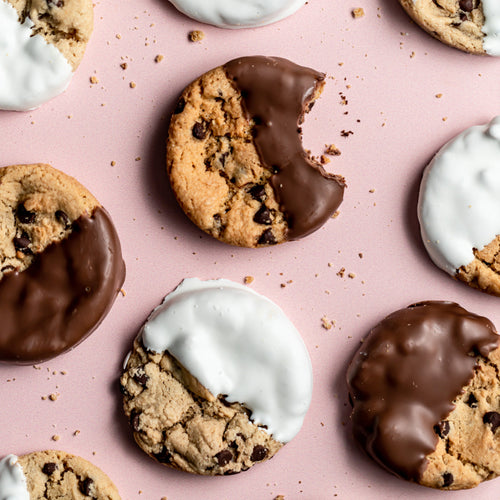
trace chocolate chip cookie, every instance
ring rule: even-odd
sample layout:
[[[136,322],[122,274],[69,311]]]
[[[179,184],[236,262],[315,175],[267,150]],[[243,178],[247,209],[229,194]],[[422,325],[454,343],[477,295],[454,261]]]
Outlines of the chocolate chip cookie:
[[[167,168],[174,193],[182,208],[195,224],[207,233],[224,242],[238,246],[255,247],[267,246],[303,237],[318,229],[331,217],[342,201],[345,184],[343,178],[325,172],[322,166],[311,158],[302,148],[300,126],[306,113],[319,96],[324,85],[325,75],[309,68],[302,67],[282,58],[257,56],[236,59],[203,75],[183,91],[171,120],[167,148]]]
[[[30,363],[49,359],[71,348],[80,342],[96,328],[110,309],[123,283],[125,272],[118,236],[109,215],[90,192],[74,179],[48,165],[32,164],[0,168],[0,220],[2,227],[0,242],[0,315],[2,322],[0,333],[0,361]]]
[[[497,477],[500,473],[500,382],[499,374],[500,362],[499,338],[492,323],[485,318],[471,313],[452,302],[422,302],[391,314],[372,330],[353,359],[347,373],[350,398],[353,408],[351,416],[354,436],[372,459],[397,476],[429,487],[448,490],[471,488],[483,481]]]
[[[500,19],[500,6],[496,0],[399,0],[402,6],[415,22],[430,34],[441,41],[451,46],[470,53],[500,56],[500,37],[498,19]]]
[[[48,450],[46,451],[35,452],[19,457],[8,455],[0,461],[0,495],[19,500],[58,500],[62,499],[81,500],[121,500],[116,487],[106,474],[97,467],[81,457],[75,456],[62,451]]]

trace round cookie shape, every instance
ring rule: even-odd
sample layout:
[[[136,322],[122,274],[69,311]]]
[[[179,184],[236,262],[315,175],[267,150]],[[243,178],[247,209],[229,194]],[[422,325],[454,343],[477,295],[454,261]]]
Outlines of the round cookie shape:
[[[302,149],[300,125],[306,112],[310,109],[323,88],[325,75],[282,58],[255,56],[236,59],[203,75],[184,90],[171,120],[167,149],[167,168],[174,193],[184,211],[198,227],[221,241],[238,246],[251,247],[267,246],[304,237],[321,227],[334,213],[342,201],[345,184],[342,177],[328,173]]]
[[[38,499],[57,500],[64,498],[79,500],[94,498],[101,500],[121,500],[116,487],[107,475],[103,473],[100,469],[83,458],[60,451],[47,450],[32,453],[19,457],[11,454],[0,460],[0,500],[30,500]]]
[[[293,14],[307,2],[305,0],[192,0],[169,0],[181,12],[195,20],[222,28],[252,28],[262,26],[279,21]]]
[[[497,0],[399,0],[403,7],[413,20],[434,37],[446,44],[464,51],[475,54],[486,54],[494,56],[500,56],[500,6]]]
[[[160,462],[185,471],[205,475],[231,474],[246,470],[254,464],[270,458],[299,432],[312,397],[312,369],[308,354],[300,335],[278,306],[245,286],[226,280],[201,281],[197,279],[185,279],[151,314],[134,343],[134,350],[127,360],[121,380],[125,411],[140,447]]]
[[[93,29],[93,9],[91,0],[67,0],[63,1],[41,0],[0,0],[0,109],[22,111],[33,109],[63,92],[68,86],[73,74],[80,62]]]
[[[494,295],[500,296],[500,259],[497,255],[500,248],[500,221],[497,215],[500,211],[500,116],[492,120],[488,125],[471,127],[444,145],[425,169],[419,193],[418,212],[422,238],[427,251],[436,265],[452,276],[476,288]]]
[[[26,363],[45,361],[74,347],[83,340],[98,326],[110,309],[124,281],[125,271],[119,239],[109,215],[89,191],[74,179],[48,165],[32,164],[0,168],[0,216],[3,222],[3,235],[0,241],[0,315],[2,322],[0,333],[0,361]]]
[[[487,319],[469,312],[453,302],[428,301],[394,312],[373,328],[354,357],[348,369],[347,376],[350,400],[353,408],[351,417],[354,436],[369,456],[382,466],[399,477],[430,487],[441,489],[461,489],[473,487],[483,481],[500,475],[500,434],[496,432],[500,424],[500,382],[498,369],[500,365],[499,338],[492,323]]]

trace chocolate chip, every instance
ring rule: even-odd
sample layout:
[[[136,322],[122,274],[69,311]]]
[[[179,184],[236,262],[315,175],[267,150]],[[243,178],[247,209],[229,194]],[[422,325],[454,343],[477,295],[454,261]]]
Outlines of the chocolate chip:
[[[185,107],[186,103],[185,99],[182,96],[178,101],[175,108],[174,113],[174,114],[178,114],[182,113]]]
[[[130,422],[130,424],[133,430],[137,432],[139,432],[140,428],[140,413],[133,412],[131,415]]]
[[[252,198],[259,201],[264,201],[266,197],[265,185],[255,185],[248,191]]]
[[[125,396],[129,396],[130,394],[124,385],[120,384],[120,390],[121,394]]]
[[[146,387],[149,378],[143,371],[142,373],[138,373],[133,376],[134,380],[143,387]]]
[[[472,408],[477,408],[478,404],[477,406],[478,401],[474,395],[474,394],[470,393],[469,397],[466,402],[466,404]]]
[[[31,211],[28,211],[23,204],[19,204],[16,210],[16,215],[18,219],[21,223],[24,223],[29,224],[34,222],[36,217],[36,213]]]
[[[45,463],[42,469],[42,472],[47,475],[51,475],[58,469],[58,465],[57,464],[52,462],[47,462],[49,463]]]
[[[255,214],[253,218],[254,222],[264,225],[269,225],[272,223],[271,214],[270,210],[264,205],[262,205],[258,211]]]
[[[202,123],[196,122],[193,127],[192,130],[192,134],[195,138],[200,140],[204,139],[206,135],[206,131],[204,126]]]
[[[82,481],[80,481],[79,488],[82,494],[86,496],[90,496],[91,494],[91,486],[92,486],[94,482],[91,478],[87,478]]]
[[[26,252],[27,251],[30,244],[31,244],[31,240],[29,238],[28,234],[24,232],[20,237],[16,237],[13,239],[14,247],[18,250],[22,252]]]
[[[500,426],[500,414],[497,412],[488,412],[484,414],[483,418],[483,422],[486,424],[490,424],[492,432],[495,433],[496,429]]]
[[[59,210],[55,212],[55,216],[56,218],[64,227],[66,229],[71,225],[70,220],[68,216],[64,211],[60,210]]]
[[[434,431],[439,437],[444,438],[449,434],[450,429],[450,425],[448,421],[441,421],[441,422],[433,427]]]
[[[451,473],[447,472],[443,474],[443,487],[447,487],[451,485],[453,483],[454,479],[453,475]]]
[[[233,458],[233,455],[231,451],[227,449],[225,449],[216,454],[215,457],[217,459],[218,463],[219,466],[222,467],[229,463]]]
[[[154,455],[157,460],[161,463],[167,464],[171,462],[172,455],[169,453],[166,447],[163,447],[160,453]]]
[[[253,462],[260,461],[266,458],[268,451],[264,446],[260,445],[256,445],[253,449],[252,453],[250,457]]]
[[[11,265],[7,265],[3,267],[0,270],[0,272],[4,272],[11,271],[15,270],[15,267]]]
[[[474,7],[474,3],[473,0],[460,0],[459,3],[459,5],[460,9],[466,12],[470,12],[472,11]]]
[[[261,235],[258,241],[258,244],[263,245],[268,245],[277,244],[276,239],[271,229],[272,228],[267,228]]]

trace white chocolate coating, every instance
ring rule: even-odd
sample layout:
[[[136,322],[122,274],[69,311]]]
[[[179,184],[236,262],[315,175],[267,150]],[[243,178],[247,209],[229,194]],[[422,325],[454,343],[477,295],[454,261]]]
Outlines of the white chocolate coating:
[[[499,0],[482,0],[483,11],[485,18],[484,24],[482,30],[486,35],[483,42],[483,46],[485,50],[489,55],[500,56],[500,4]]]
[[[173,5],[180,11],[192,18],[201,22],[224,28],[247,28],[263,26],[283,19],[293,14],[302,6],[306,3],[306,0],[170,0]]]
[[[68,85],[73,73],[70,64],[58,49],[51,44],[47,43],[41,35],[32,36],[32,22],[28,17],[22,25],[19,21],[17,11],[7,2],[0,0],[0,109],[22,111],[33,109],[63,92]]]
[[[194,278],[184,280],[173,292],[166,296],[162,304],[154,310],[141,332],[143,344],[148,350],[159,353],[167,350],[214,395],[227,395],[227,401],[244,403],[251,410],[254,423],[266,425],[269,433],[280,442],[289,442],[300,430],[312,397],[312,369],[309,356],[301,336],[279,307],[268,299],[244,286],[227,280],[203,281]]]
[[[26,478],[21,467],[18,463],[18,457],[11,454],[3,458],[0,462],[0,500],[30,500],[30,497],[27,486]]]
[[[495,239],[500,232],[500,117],[495,117],[489,125],[471,127],[463,132],[443,146],[424,171],[419,197],[418,213],[423,241],[429,254],[436,265],[454,276],[459,268],[468,264],[474,259],[473,248],[480,250]]]

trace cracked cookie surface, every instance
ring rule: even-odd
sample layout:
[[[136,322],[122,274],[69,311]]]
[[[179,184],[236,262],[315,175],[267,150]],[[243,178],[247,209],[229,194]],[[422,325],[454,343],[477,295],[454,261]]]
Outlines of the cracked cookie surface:
[[[224,475],[237,473],[246,470],[255,464],[271,458],[283,445],[275,440],[262,428],[252,422],[250,411],[241,404],[227,402],[222,395],[214,396],[168,353],[156,354],[145,350],[140,340],[136,339],[131,353],[120,381],[125,412],[137,443],[144,451],[159,462],[174,468],[188,472],[205,475]]]
[[[93,29],[93,9],[92,0],[4,0],[15,8],[22,23],[28,16],[34,24],[32,30],[33,34],[41,34],[47,42],[54,45],[65,57],[75,71],[82,59]]]
[[[483,7],[481,0],[398,0],[413,20],[434,37],[446,44],[467,52],[477,54],[486,54],[483,42],[485,35],[482,30],[484,23]]]
[[[35,452],[19,457],[18,463],[22,468],[25,475],[30,496],[30,500],[58,500],[62,499],[75,500],[121,500],[116,487],[107,475],[96,466],[84,459],[61,451],[48,450],[46,451]]]

